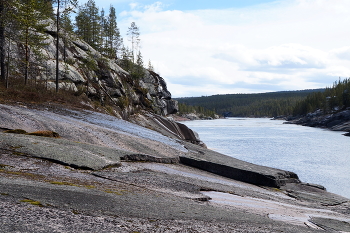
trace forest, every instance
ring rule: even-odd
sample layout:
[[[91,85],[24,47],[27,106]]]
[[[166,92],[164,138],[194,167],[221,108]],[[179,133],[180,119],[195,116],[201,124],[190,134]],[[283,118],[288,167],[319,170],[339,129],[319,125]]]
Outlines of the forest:
[[[350,107],[350,78],[346,78],[346,79],[335,81],[332,86],[324,89],[317,89],[297,91],[288,91],[253,94],[236,94],[218,95],[197,97],[181,98],[176,99],[181,103],[179,106],[186,106],[186,108],[182,107],[179,111],[189,111],[186,109],[198,109],[204,112],[213,111],[218,114],[227,117],[266,117],[289,116],[302,116],[319,110],[326,114],[336,112]]]
[[[315,93],[323,93],[325,89],[312,89],[314,90],[290,91],[275,92],[252,94],[234,94],[218,95],[197,97],[179,98],[175,99],[181,104],[194,107],[199,106],[208,111],[212,111],[222,116],[229,117],[275,117],[283,115],[285,116],[292,115],[296,112],[296,107],[302,104],[304,100]],[[183,111],[180,107],[180,112]]]
[[[192,113],[196,114],[205,118],[209,117],[214,118],[215,118],[216,112],[212,110],[210,110],[202,106],[194,106],[184,103],[180,102],[178,103],[179,111],[179,115],[187,114]]]
[[[145,66],[143,60],[140,48],[140,29],[133,21],[127,31],[127,40],[130,41],[130,47],[126,46],[119,30],[117,22],[116,9],[111,5],[107,12],[97,6],[94,0],[90,0],[84,4],[80,5],[77,0],[0,0],[0,81],[6,88],[19,82],[29,86],[36,78],[40,72],[45,72],[44,65],[48,58],[42,52],[44,47],[47,46],[48,33],[53,34],[57,42],[56,49],[56,91],[58,91],[59,59],[63,60],[68,64],[75,61],[66,60],[66,54],[61,54],[64,49],[59,50],[58,42],[62,39],[66,46],[65,38],[70,37],[77,36],[85,41],[93,48],[107,58],[112,59],[122,68],[130,73],[132,77],[137,78],[143,76]],[[153,66],[149,60],[147,69],[153,71]],[[20,55],[19,59],[13,59],[12,52]],[[85,65],[94,68],[92,62],[87,60]],[[51,31],[46,29],[51,26]]]
[[[339,111],[350,107],[350,78],[348,78],[343,80],[339,79],[338,81],[334,82],[332,87],[328,87],[322,92],[317,92],[311,93],[303,100],[296,103],[293,109],[293,115],[295,116],[299,115],[303,115],[320,110],[324,113],[330,113]]]

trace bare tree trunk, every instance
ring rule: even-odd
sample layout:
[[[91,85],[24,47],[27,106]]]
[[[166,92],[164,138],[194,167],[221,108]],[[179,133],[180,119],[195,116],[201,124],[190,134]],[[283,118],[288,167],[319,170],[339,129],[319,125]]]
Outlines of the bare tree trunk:
[[[24,73],[25,79],[25,84],[26,86],[28,82],[28,78],[29,62],[29,53],[28,36],[29,30],[27,27],[26,31],[26,35],[25,48],[25,75]]]
[[[12,40],[8,39],[8,47],[7,62],[7,67],[6,71],[7,70],[6,79],[6,83],[5,85],[7,90],[9,87],[9,71],[10,57],[11,45],[11,41]]]
[[[57,3],[57,20],[56,24],[57,28],[56,47],[56,92],[58,92],[59,86],[59,18],[60,0],[58,0]]]
[[[4,12],[4,0],[0,0],[0,67],[1,71],[0,75],[2,80],[5,80],[5,47],[4,49],[5,43],[5,37],[4,20],[4,16],[3,18]]]

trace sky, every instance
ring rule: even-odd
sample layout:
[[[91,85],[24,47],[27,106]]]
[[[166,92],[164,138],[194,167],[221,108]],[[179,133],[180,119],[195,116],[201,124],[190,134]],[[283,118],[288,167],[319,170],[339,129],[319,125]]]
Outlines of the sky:
[[[255,93],[322,88],[332,86],[334,81],[350,77],[350,0],[342,0],[202,0],[95,0],[96,4],[100,9],[104,8],[107,15],[110,4],[116,8],[118,26],[126,44],[129,43],[126,35],[127,29],[133,21],[140,28],[141,50],[145,65],[150,60],[155,70],[166,80],[168,88],[173,97],[207,96],[217,94]],[[80,5],[88,0],[79,0]]]

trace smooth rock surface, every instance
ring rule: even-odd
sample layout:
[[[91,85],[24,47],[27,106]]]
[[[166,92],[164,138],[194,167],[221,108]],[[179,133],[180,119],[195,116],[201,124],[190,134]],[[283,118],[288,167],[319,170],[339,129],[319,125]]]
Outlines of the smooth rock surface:
[[[158,132],[166,132],[174,137],[167,137],[157,132],[105,114],[60,108],[34,109],[26,107],[0,105],[0,128],[6,129],[22,128],[28,131],[51,130],[60,134],[62,138],[49,138],[0,132],[0,218],[1,232],[49,232],[53,231],[74,232],[80,227],[87,232],[130,232],[134,231],[147,232],[187,232],[318,232],[323,229],[319,222],[312,223],[310,219],[320,217],[334,222],[340,221],[346,222],[338,227],[345,232],[350,219],[350,203],[348,199],[327,192],[316,185],[302,184],[294,173],[277,169],[260,166],[241,161],[176,138],[170,128],[154,124],[147,125],[147,116],[139,116],[147,127],[159,127]],[[222,195],[235,201],[223,201]],[[86,224],[92,227],[87,229]]]

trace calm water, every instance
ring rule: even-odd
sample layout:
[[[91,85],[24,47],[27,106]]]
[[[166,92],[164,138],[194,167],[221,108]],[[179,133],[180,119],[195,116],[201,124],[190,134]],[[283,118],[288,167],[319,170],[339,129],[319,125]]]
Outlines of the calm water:
[[[281,121],[267,119],[237,118],[231,118],[227,119],[195,121],[182,122],[198,133],[201,139],[211,149],[236,158],[253,163],[295,172],[303,182],[320,184],[326,187],[328,191],[350,198],[350,137],[342,136],[343,132],[335,132],[321,129],[302,126],[286,124]]]

